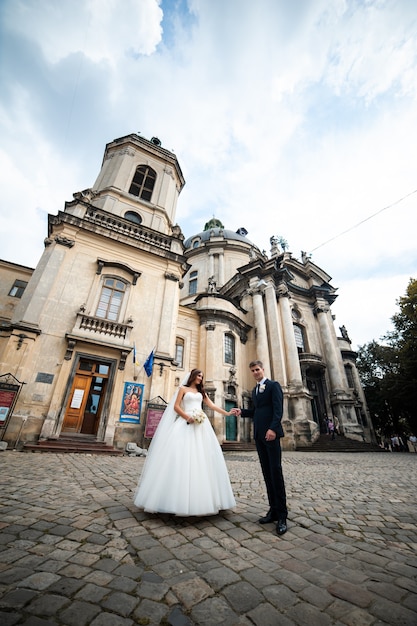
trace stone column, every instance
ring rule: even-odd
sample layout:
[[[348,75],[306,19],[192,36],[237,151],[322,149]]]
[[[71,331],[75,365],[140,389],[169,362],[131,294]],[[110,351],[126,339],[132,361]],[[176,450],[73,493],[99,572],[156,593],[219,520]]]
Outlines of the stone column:
[[[256,338],[256,349],[257,353],[256,358],[261,360],[267,372],[271,372],[271,368],[268,344],[267,332],[263,302],[263,298],[259,278],[251,279],[250,292],[252,296]]]
[[[346,387],[344,383],[345,374],[340,352],[334,341],[333,323],[330,317],[330,308],[325,304],[317,302],[314,311],[318,319],[321,336],[330,383],[332,393],[346,393]]]
[[[285,369],[283,365],[285,361],[285,356],[283,346],[283,340],[279,323],[275,287],[271,282],[267,282],[267,285],[264,290],[266,309],[266,315],[268,324],[271,349],[271,363],[272,367],[271,376],[283,385],[287,384]]]
[[[283,281],[278,287],[279,303],[279,309],[282,323],[285,352],[284,362],[286,370],[286,384],[288,392],[287,398],[288,404],[287,420],[292,423],[291,427],[286,429],[285,445],[289,449],[307,444],[311,438],[311,433],[308,420],[309,412],[307,405],[309,401],[303,386],[301,369],[299,361],[289,300],[290,295],[286,285]]]
[[[315,311],[318,321],[330,384],[330,396],[332,405],[332,409],[339,421],[339,426],[342,432],[347,436],[358,440],[362,440],[363,427],[358,423],[354,405],[354,401],[347,387],[346,377],[342,358],[338,344],[329,307],[322,301],[317,301],[315,307]]]
[[[283,333],[286,357],[285,362],[287,373],[287,384],[297,388],[302,387],[302,377],[295,337],[291,312],[289,301],[289,294],[288,289],[283,282],[279,287],[278,291],[279,297],[279,304],[283,329]]]

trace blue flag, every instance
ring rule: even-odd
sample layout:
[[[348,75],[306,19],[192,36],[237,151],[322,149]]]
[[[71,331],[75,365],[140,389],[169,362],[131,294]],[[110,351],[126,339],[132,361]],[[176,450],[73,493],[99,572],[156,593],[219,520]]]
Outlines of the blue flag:
[[[145,362],[143,367],[148,377],[152,375],[153,364],[154,360],[154,350],[152,350]]]

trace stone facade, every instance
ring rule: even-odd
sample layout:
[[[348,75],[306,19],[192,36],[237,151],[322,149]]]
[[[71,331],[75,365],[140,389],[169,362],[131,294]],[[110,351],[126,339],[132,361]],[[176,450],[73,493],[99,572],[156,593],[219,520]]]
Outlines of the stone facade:
[[[93,187],[77,193],[58,215],[50,215],[44,252],[35,270],[1,262],[0,319],[0,376],[9,373],[23,384],[17,402],[3,424],[2,438],[10,444],[71,435],[92,436],[122,449],[131,440],[146,448],[152,434],[145,429],[156,419],[187,371],[197,366],[204,371],[206,389],[215,403],[224,406],[249,406],[253,382],[247,364],[255,358],[263,361],[267,375],[280,381],[285,395],[284,448],[291,449],[309,445],[325,428],[325,417],[335,415],[341,432],[352,439],[375,440],[349,338],[343,326],[337,337],[330,308],[336,297],[330,276],[304,255],[298,261],[272,237],[270,254],[263,253],[248,238],[244,227],[233,233],[213,218],[202,231],[186,240],[175,220],[177,201],[185,182],[176,156],[162,147],[159,140],[130,135],[107,144],[101,170]],[[250,419],[209,415],[219,440],[250,442],[253,435]],[[138,394],[141,410],[128,412],[126,400]],[[153,374],[147,377],[143,364],[153,350],[154,358]],[[18,280],[29,283],[17,293],[9,291]]]

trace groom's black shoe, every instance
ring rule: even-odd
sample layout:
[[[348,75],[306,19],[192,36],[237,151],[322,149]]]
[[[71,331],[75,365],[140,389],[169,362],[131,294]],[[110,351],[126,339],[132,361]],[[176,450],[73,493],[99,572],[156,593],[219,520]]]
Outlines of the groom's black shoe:
[[[282,520],[278,520],[276,527],[276,531],[278,535],[282,535],[286,533],[287,531],[287,523],[285,519],[280,519]]]
[[[258,520],[260,524],[266,524],[271,523],[278,520],[278,518],[276,514],[272,511],[270,509],[266,515],[267,516],[262,517]]]

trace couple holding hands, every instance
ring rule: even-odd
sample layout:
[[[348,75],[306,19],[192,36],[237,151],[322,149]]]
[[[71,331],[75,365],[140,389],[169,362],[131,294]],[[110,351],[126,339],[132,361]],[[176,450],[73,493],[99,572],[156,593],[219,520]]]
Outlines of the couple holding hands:
[[[285,485],[282,472],[280,439],[284,434],[281,422],[283,411],[283,393],[279,383],[266,378],[262,362],[258,360],[250,362],[249,367],[257,384],[252,393],[253,409],[233,408],[228,412],[214,404],[205,393],[203,382],[203,373],[198,369],[192,370],[167,406],[151,443],[134,500],[135,505],[148,512],[170,513],[179,516],[208,516],[232,508],[236,505],[222,451],[212,427],[202,410],[202,404],[223,415],[233,415],[253,418],[255,442],[264,479],[270,508],[266,515],[258,520],[262,524],[276,522],[276,533],[282,536],[287,530],[287,511]]]

